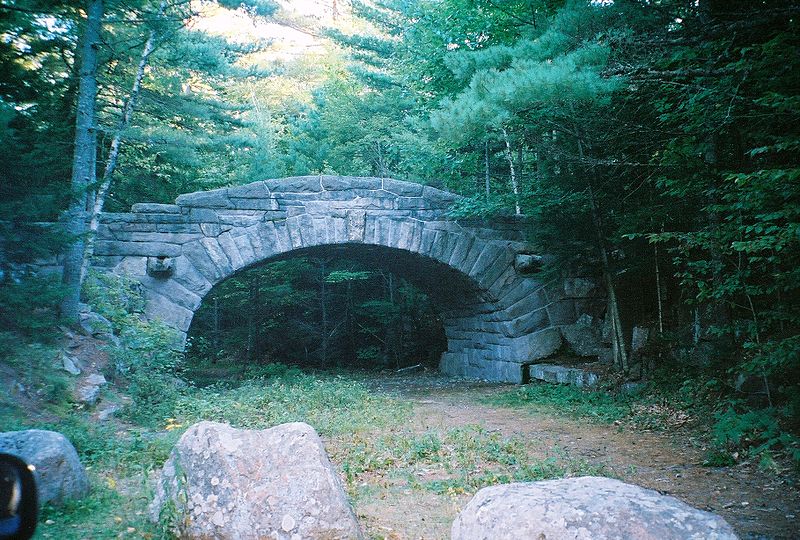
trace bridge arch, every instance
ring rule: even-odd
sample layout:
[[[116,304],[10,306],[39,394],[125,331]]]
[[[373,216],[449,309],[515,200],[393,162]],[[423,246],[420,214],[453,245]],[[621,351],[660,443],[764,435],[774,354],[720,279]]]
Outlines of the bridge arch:
[[[146,296],[146,317],[161,319],[185,338],[195,312],[212,287],[240,271],[271,260],[310,250],[345,248],[374,257],[376,261],[396,265],[424,280],[424,288],[431,293],[445,292],[442,313],[448,346],[439,363],[445,373],[482,377],[491,380],[518,382],[523,379],[522,366],[554,353],[561,345],[560,326],[576,321],[576,303],[587,300],[566,294],[563,287],[545,286],[521,270],[526,245],[518,227],[499,224],[461,223],[447,217],[447,211],[459,197],[431,187],[392,179],[326,176],[322,175],[266,180],[240,186],[180,195],[173,204],[136,203],[129,213],[104,213],[101,218],[93,264],[140,280]]]

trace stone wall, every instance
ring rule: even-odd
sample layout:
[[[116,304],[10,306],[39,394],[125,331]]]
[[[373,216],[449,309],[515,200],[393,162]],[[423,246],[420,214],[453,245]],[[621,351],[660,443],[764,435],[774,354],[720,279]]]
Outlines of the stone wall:
[[[175,205],[142,203],[133,205],[131,213],[105,213],[101,219],[93,264],[135,277],[146,289],[148,316],[158,318],[185,335],[204,296],[216,284],[246,267],[276,258],[315,249],[351,249],[358,255],[360,247],[371,246],[379,250],[378,260],[386,264],[403,264],[409,279],[422,281],[430,293],[442,288],[442,307],[449,347],[441,359],[441,369],[448,373],[515,382],[522,381],[523,365],[551,355],[562,346],[561,326],[574,323],[580,313],[595,309],[598,303],[593,291],[578,290],[569,283],[545,286],[525,272],[532,262],[520,228],[516,223],[463,223],[447,218],[447,211],[458,197],[431,187],[391,179],[325,176],[309,176],[260,181],[241,186],[178,196]]]

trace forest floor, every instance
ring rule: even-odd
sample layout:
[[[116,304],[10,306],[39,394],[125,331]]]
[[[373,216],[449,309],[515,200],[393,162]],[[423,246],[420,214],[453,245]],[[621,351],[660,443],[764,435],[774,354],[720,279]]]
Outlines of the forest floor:
[[[761,465],[743,456],[732,466],[714,467],[703,465],[713,453],[701,415],[663,405],[647,396],[621,403],[603,392],[585,393],[568,387],[537,384],[524,386],[495,384],[442,376],[434,372],[305,372],[275,363],[243,371],[239,364],[201,366],[193,373],[195,384],[173,389],[171,409],[162,416],[145,401],[143,418],[125,411],[135,397],[113,379],[96,407],[84,408],[65,398],[78,379],[52,366],[55,351],[33,346],[0,363],[0,431],[32,428],[51,429],[64,433],[76,447],[93,483],[90,495],[60,507],[46,506],[35,539],[172,538],[164,524],[152,524],[146,516],[159,471],[179,436],[192,424],[203,419],[227,422],[236,427],[260,429],[291,421],[306,421],[319,432],[351,498],[355,510],[369,538],[391,540],[447,539],[455,516],[479,488],[500,483],[590,475],[609,476],[674,496],[693,506],[722,515],[744,539],[798,538],[800,501],[797,473],[777,459]],[[79,347],[72,349],[90,371],[109,373],[108,356],[93,340],[81,338]],[[115,403],[123,408],[104,421],[97,412]]]
[[[606,424],[575,418],[548,407],[510,408],[493,404],[498,396],[515,391],[516,386],[463,382],[432,375],[372,379],[368,384],[376,391],[387,392],[406,399],[412,404],[412,415],[402,428],[418,435],[436,433],[441,441],[458,428],[497,435],[499,441],[524,440],[522,456],[532,463],[566,463],[569,474],[597,474],[609,476],[671,495],[697,508],[717,513],[725,518],[742,538],[797,538],[800,533],[800,492],[791,477],[761,469],[753,462],[744,462],[730,467],[709,467],[703,465],[706,449],[702,436],[684,428],[669,432],[655,432],[633,428],[621,423]],[[468,487],[445,490],[424,489],[459,474],[428,465],[411,471],[394,471],[364,476],[356,488],[355,510],[371,537],[392,539],[429,539],[448,538],[452,521],[472,495]],[[328,440],[329,450],[335,457],[337,440]],[[423,482],[409,480],[409,476],[427,480]]]

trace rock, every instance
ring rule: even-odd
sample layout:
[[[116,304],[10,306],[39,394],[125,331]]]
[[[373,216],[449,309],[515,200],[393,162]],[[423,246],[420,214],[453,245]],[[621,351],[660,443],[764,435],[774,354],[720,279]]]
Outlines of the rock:
[[[112,403],[97,412],[96,417],[98,421],[106,421],[114,415],[118,411],[122,408],[119,404]]]
[[[528,367],[530,379],[540,380],[551,383],[563,384],[567,384],[579,387],[590,386],[596,385],[599,379],[598,374],[577,368],[573,368],[550,364],[533,364]]]
[[[594,318],[584,313],[574,324],[561,327],[562,336],[575,354],[586,357],[599,355],[602,348],[601,328]]]
[[[73,375],[78,375],[82,372],[79,366],[80,362],[76,357],[68,355],[66,352],[62,352],[60,357],[61,363],[61,368],[69,373]]]
[[[587,278],[579,278],[565,278],[563,284],[564,296],[571,298],[585,298],[602,296],[602,290],[600,289],[595,281]]]
[[[94,405],[97,401],[102,386],[108,383],[107,382],[104,376],[99,374],[91,374],[79,382],[74,391],[74,397],[77,402],[89,405]]]
[[[238,430],[221,423],[201,422],[190,427],[177,443],[163,469],[150,510],[152,520],[157,521],[165,505],[170,501],[170,514],[175,518],[173,524],[181,538],[245,539],[250,538],[305,538],[350,539],[362,538],[361,531],[338,478],[315,431],[305,423],[285,424],[265,430]]]
[[[522,274],[534,274],[540,271],[544,262],[544,257],[535,254],[527,253],[519,253],[515,255],[514,266],[517,271]]]
[[[80,313],[80,325],[86,336],[93,336],[97,337],[109,334],[113,334],[113,327],[111,322],[101,315],[90,311]]]
[[[647,489],[603,477],[580,477],[565,479],[500,485],[481,489],[461,512],[453,524],[451,539],[456,540],[578,539],[595,540],[633,538],[639,540],[732,540],[737,538],[732,528],[719,516],[693,508],[675,498]]]
[[[624,383],[620,386],[620,390],[623,394],[634,395],[640,393],[646,387],[646,383],[630,381]]]
[[[631,351],[635,353],[643,349],[647,344],[650,332],[651,331],[647,328],[636,326],[633,329],[632,334]]]
[[[84,468],[80,462],[76,450],[67,438],[58,432],[39,430],[20,431],[0,433],[0,452],[10,453],[19,457],[36,468],[36,473],[40,504],[52,503],[59,504],[69,499],[79,498],[87,494],[89,489],[89,481]]]

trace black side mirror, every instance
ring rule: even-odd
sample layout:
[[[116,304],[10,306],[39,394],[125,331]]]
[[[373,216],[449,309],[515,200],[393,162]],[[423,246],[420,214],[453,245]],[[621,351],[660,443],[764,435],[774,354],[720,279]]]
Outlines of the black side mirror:
[[[27,540],[32,537],[35,531],[38,517],[38,496],[37,487],[33,472],[34,468],[15,455],[0,453],[0,540]]]

